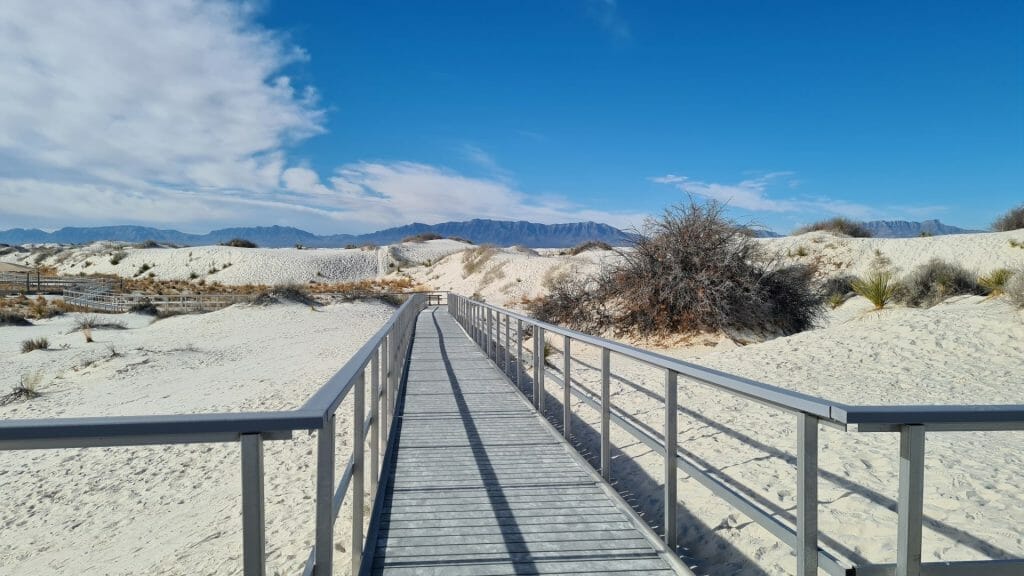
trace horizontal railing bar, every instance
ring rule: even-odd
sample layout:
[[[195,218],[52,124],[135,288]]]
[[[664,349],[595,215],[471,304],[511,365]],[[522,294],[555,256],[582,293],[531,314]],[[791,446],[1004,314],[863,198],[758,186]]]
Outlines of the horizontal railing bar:
[[[354,460],[351,455],[345,467],[340,481],[333,497],[333,518],[336,520],[344,501],[353,474]]]
[[[682,453],[676,452],[676,463],[678,468],[695,479],[706,488],[727,502],[792,548],[796,548],[797,538],[795,530],[786,525],[751,501],[702,469]],[[610,419],[658,455],[663,456],[666,450],[661,440],[633,423],[619,409],[612,407]],[[839,560],[826,551],[818,548],[819,567],[836,576],[846,575],[849,569],[840,564]],[[572,383],[569,390],[573,395],[598,412],[601,408],[600,398]],[[548,371],[548,376],[559,385],[563,385],[564,380],[557,375]]]
[[[741,395],[756,398],[771,405],[791,410],[815,415],[827,419],[831,419],[832,408],[839,405],[808,395],[784,389],[697,365],[621,343],[597,337],[548,323],[489,304],[472,301],[476,305],[497,311],[513,318],[527,322],[548,332],[570,337],[575,340],[660,368],[671,370],[693,380],[729,390]]]
[[[342,368],[303,405],[303,409],[308,409],[320,412],[324,414],[332,413],[343,400],[353,385],[356,377],[369,363],[372,355],[380,345],[383,340],[412,307],[418,306],[422,299],[413,297],[406,301],[391,317],[352,357]]]
[[[80,441],[86,438],[117,438],[132,437],[139,442],[146,437],[161,436],[170,437],[203,434],[230,434],[263,433],[315,429],[322,425],[324,415],[308,410],[255,413],[212,413],[173,415],[126,416],[71,418],[0,420],[0,442],[6,442],[49,439],[56,440]]]
[[[991,560],[969,561],[939,562],[921,563],[921,576],[1018,576],[1024,573],[1024,559],[1011,559],[1009,560]],[[857,566],[855,570],[856,576],[895,576],[896,564],[872,564]]]
[[[83,438],[44,438],[13,440],[0,440],[0,451],[12,450],[59,449],[74,448],[111,447],[205,443],[239,442],[243,433],[234,432],[211,432],[207,433],[156,434],[141,436],[107,436]],[[287,440],[294,437],[291,430],[260,433],[264,440]]]
[[[886,425],[919,424],[927,426],[934,425],[961,425],[955,430],[973,430],[972,426],[986,425],[995,423],[1003,425],[1024,424],[1024,405],[925,405],[923,406],[846,406],[837,412],[837,417],[850,424],[867,425]],[[875,431],[867,427],[857,427],[861,431]]]

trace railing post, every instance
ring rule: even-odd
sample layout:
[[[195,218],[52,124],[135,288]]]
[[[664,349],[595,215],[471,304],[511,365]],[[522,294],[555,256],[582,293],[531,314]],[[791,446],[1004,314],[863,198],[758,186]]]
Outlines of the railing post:
[[[494,315],[492,310],[489,307],[486,312],[486,331],[487,335],[486,340],[486,348],[485,348],[488,358],[494,360],[496,349],[495,350],[494,327],[493,319]]]
[[[545,345],[545,337],[544,328],[534,325],[534,344],[535,348],[534,363],[534,398],[537,409],[542,412],[544,411],[545,393],[545,361],[544,357]]]
[[[818,417],[805,413],[799,413],[797,425],[797,521],[796,525],[797,539],[796,549],[797,557],[797,576],[816,576],[818,572],[818,518],[817,514],[818,496]]]
[[[572,416],[571,403],[571,338],[567,335],[563,337],[563,436],[566,440],[570,440],[571,434],[571,420]]]
[[[242,509],[243,533],[243,572],[245,576],[265,576],[265,528],[264,469],[262,435],[258,433],[241,435]]]
[[[379,405],[380,396],[379,391],[379,350],[376,348],[371,358],[370,372],[371,376],[370,413],[371,423],[370,454],[370,492],[371,502],[375,499],[377,492],[379,477],[380,414]]]
[[[335,487],[335,415],[330,414],[317,435],[317,464],[315,516],[315,576],[330,576],[333,572],[334,524],[333,498]]]
[[[359,574],[363,547],[364,478],[364,431],[365,413],[364,404],[365,382],[365,368],[356,378],[354,389],[353,414],[353,430],[352,434],[353,450],[352,459],[353,463],[351,484],[352,488],[352,528],[351,533],[352,575]]]
[[[664,539],[667,547],[674,551],[677,544],[677,466],[676,462],[677,446],[677,393],[678,377],[677,373],[671,370],[666,371],[664,396],[665,400],[664,429],[665,445],[664,470]]]
[[[521,388],[521,385],[523,353],[523,323],[521,319],[517,319],[517,345],[516,368],[516,383],[517,387]]]
[[[923,494],[924,455],[925,445],[925,430],[923,425],[902,425],[900,429],[900,454],[898,516],[898,531],[896,576],[919,576],[921,572],[922,548]]]
[[[601,366],[601,445],[600,449],[601,461],[601,475],[606,480],[610,480],[611,474],[610,431],[610,350],[602,347]]]
[[[510,372],[511,361],[510,338],[510,333],[511,319],[506,313],[504,328],[505,328],[504,341],[504,372],[507,377]]]

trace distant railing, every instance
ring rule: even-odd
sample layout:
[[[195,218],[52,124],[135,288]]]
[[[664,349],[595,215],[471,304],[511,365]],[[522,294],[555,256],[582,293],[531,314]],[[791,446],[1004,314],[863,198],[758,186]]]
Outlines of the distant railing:
[[[334,523],[347,496],[352,495],[352,535],[350,544],[352,573],[358,575],[365,546],[363,528],[365,474],[368,470],[370,487],[369,506],[374,509],[380,477],[386,477],[393,441],[394,415],[417,316],[430,300],[440,303],[436,295],[413,294],[326,384],[296,410],[265,412],[112,417],[0,420],[0,450],[46,449],[224,442],[239,442],[241,453],[242,485],[243,566],[245,576],[265,576],[264,466],[263,441],[289,440],[295,430],[317,431],[315,540],[302,573],[307,576],[331,576],[334,559]],[[350,392],[353,396],[352,456],[340,471],[340,482],[335,459],[336,412]],[[368,433],[370,464],[364,462]]]
[[[546,377],[562,384],[563,433],[567,441],[571,436],[572,396],[600,412],[600,471],[605,480],[611,477],[610,425],[612,421],[664,459],[664,540],[674,550],[677,544],[677,470],[684,472],[795,550],[798,576],[814,576],[820,568],[834,576],[858,575],[863,576],[1019,576],[1024,573],[1024,559],[1006,560],[922,563],[923,485],[926,432],[963,431],[1024,430],[1024,405],[926,406],[851,406],[761,383],[547,323],[495,306],[449,293],[448,304],[451,313],[477,343],[518,385],[523,379],[523,342],[528,330],[532,332],[532,401],[543,414]],[[737,489],[724,483],[677,449],[677,385],[680,377],[796,415],[797,441],[797,510],[795,527],[783,523]],[[862,432],[898,432],[900,436],[897,553],[897,564],[847,565],[818,545],[818,424]],[[661,437],[611,405],[610,390],[612,352],[664,371],[664,429]],[[575,340],[601,350],[601,391],[598,397],[571,380],[571,345]],[[543,343],[547,334],[562,336],[563,352],[562,380],[545,368]]]
[[[21,293],[58,294],[68,288],[88,286],[104,286],[112,290],[119,287],[123,284],[123,279],[98,276],[57,276],[43,275],[38,272],[6,272],[0,274],[0,293],[15,294]]]
[[[105,290],[101,287],[77,286],[63,290],[64,301],[71,305],[106,312],[117,313],[126,312],[140,305],[150,304],[165,310],[181,312],[207,311],[226,307],[234,304],[253,301],[256,297],[252,295],[240,294],[190,294],[160,295],[137,293],[115,293]]]

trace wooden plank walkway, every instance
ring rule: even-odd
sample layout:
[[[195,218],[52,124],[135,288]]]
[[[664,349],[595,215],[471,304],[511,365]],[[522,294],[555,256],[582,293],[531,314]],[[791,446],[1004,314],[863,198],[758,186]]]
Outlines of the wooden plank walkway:
[[[485,576],[539,574],[676,574],[660,545],[638,527],[640,522],[598,477],[540,417],[443,308],[427,308],[418,318],[391,474],[387,481],[380,515],[376,520],[376,548],[369,573],[376,575],[462,575]]]

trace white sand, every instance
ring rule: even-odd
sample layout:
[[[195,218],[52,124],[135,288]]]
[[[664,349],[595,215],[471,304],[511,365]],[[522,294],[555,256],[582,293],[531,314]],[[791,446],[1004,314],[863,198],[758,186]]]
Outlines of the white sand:
[[[217,282],[227,285],[347,282],[375,278],[395,272],[403,266],[418,265],[467,248],[466,244],[450,240],[435,240],[427,242],[352,249],[238,248],[222,246],[205,246],[181,248],[157,248],[141,249],[100,242],[81,247],[67,248],[38,262],[33,254],[7,254],[0,260],[22,264],[53,265],[61,275],[110,274],[130,278],[152,277],[159,280],[203,280],[208,283]],[[121,251],[125,255],[116,265],[110,262]]]
[[[240,305],[204,315],[174,317],[151,324],[149,318],[132,315],[104,315],[99,318],[125,321],[127,330],[94,330],[95,342],[87,345],[81,332],[69,334],[79,314],[39,322],[35,327],[0,327],[0,391],[7,392],[25,372],[43,371],[42,397],[0,408],[0,419],[295,409],[331,376],[393,312],[383,304],[351,303],[312,309],[293,304],[264,307]],[[239,449],[236,443],[195,445],[0,452],[0,535],[0,574],[240,574],[241,547]],[[265,443],[268,557],[268,573],[299,573],[313,539],[313,495],[315,491],[315,437],[300,431],[292,440]],[[342,463],[348,458],[352,410],[347,401],[338,412],[338,457]],[[20,341],[27,338],[48,337],[52,350],[20,354]],[[337,523],[338,542],[347,542],[349,509],[346,505]],[[347,562],[339,562],[336,574],[347,574]]]
[[[146,327],[146,318],[124,317],[132,329],[116,332],[96,331],[97,344],[85,345],[80,334],[65,335],[70,319],[54,319],[32,328],[0,328],[1,391],[23,372],[45,368],[44,398],[0,409],[0,417],[270,409],[297,405],[348,357],[390,312],[381,306],[353,303],[312,312],[301,306],[262,308],[235,307],[204,316],[175,318]],[[240,551],[238,458],[236,446],[198,446],[45,451],[0,454],[0,492],[7,496],[0,531],[0,574],[53,572],[90,574],[229,573],[238,571]],[[1024,403],[1024,314],[1000,298],[960,297],[930,309],[895,308],[877,313],[860,297],[843,304],[816,330],[745,347],[714,336],[663,352],[776,385],[854,404]],[[618,258],[614,252],[587,252],[577,256],[499,249],[469,275],[463,269],[465,244],[433,240],[370,251],[206,248],[131,250],[118,267],[109,264],[109,246],[77,248],[46,261],[66,272],[119,272],[129,276],[144,263],[153,263],[157,278],[184,279],[193,271],[225,283],[266,283],[350,280],[401,271],[426,284],[514,307],[543,293],[558,274],[590,274]],[[937,433],[928,435],[924,544],[925,561],[1024,557],[1023,435],[1019,433]],[[693,383],[682,383],[679,445],[789,522],[795,512],[795,418]],[[824,546],[855,562],[894,562],[897,440],[894,434],[865,434],[821,429],[821,524]],[[913,239],[848,239],[820,233],[762,241],[785,262],[818,263],[823,275],[862,274],[882,264],[902,275],[933,257],[947,258],[982,274],[996,268],[1024,266],[1023,231]],[[790,549],[689,479],[680,480],[682,538],[688,552],[712,573],[790,574],[795,563]],[[299,433],[294,441],[267,445],[268,532],[271,572],[296,573],[312,540],[313,438]],[[661,460],[619,430],[614,444],[632,459],[615,458],[619,489],[656,525],[661,514]],[[660,430],[662,374],[616,357],[614,369],[634,384],[613,381],[613,403]],[[71,349],[18,354],[18,342],[34,336],[48,336],[54,348],[69,343]],[[599,364],[597,353],[579,345],[573,355],[594,367]],[[578,364],[575,376],[596,385],[597,374]],[[576,411],[593,425],[596,415],[577,404]],[[585,442],[594,440],[581,425],[576,428]],[[107,341],[122,355],[109,359]],[[2,259],[21,262],[25,255],[11,254]],[[338,520],[339,542],[348,524]],[[209,276],[207,268],[232,265]]]

